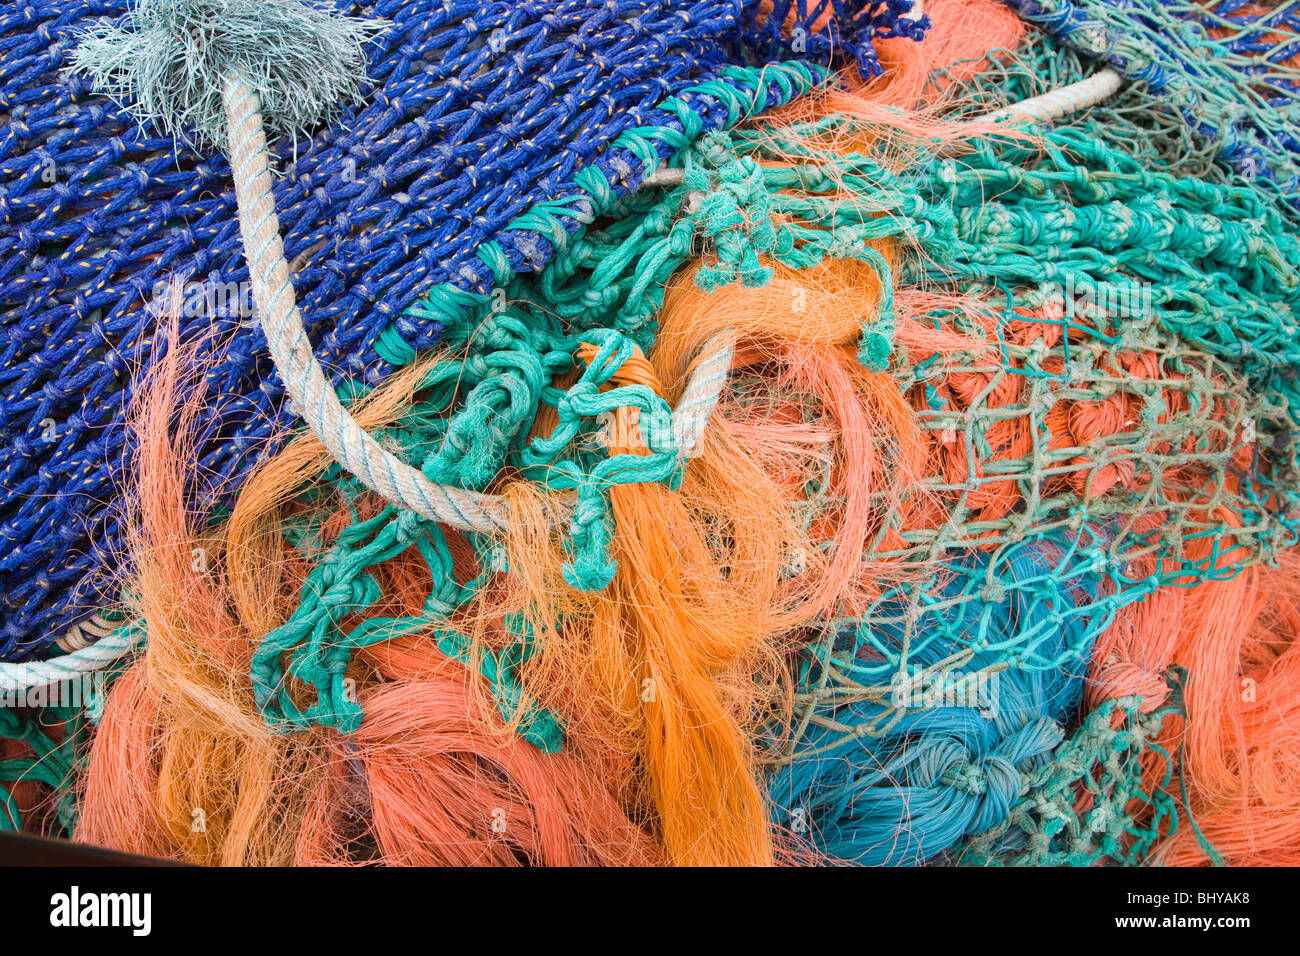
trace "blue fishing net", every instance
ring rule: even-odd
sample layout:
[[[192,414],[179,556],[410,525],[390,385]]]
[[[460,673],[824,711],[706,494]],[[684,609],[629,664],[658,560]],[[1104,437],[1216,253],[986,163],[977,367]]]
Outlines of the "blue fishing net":
[[[370,84],[329,129],[276,147],[276,200],[301,311],[319,357],[338,382],[381,380],[394,350],[419,350],[437,343],[444,328],[435,315],[403,312],[418,295],[436,287],[479,296],[518,273],[535,272],[602,207],[639,186],[646,170],[705,133],[784,102],[825,80],[832,50],[847,54],[863,71],[875,70],[872,36],[919,35],[924,23],[899,19],[908,1],[761,3],[720,0],[681,3],[574,0],[559,3],[380,0],[372,4],[334,4],[345,15],[385,18],[393,24],[368,45]],[[97,95],[68,65],[80,34],[95,24],[131,25],[126,0],[25,0],[0,3],[0,596],[0,660],[41,657],[65,628],[101,605],[117,589],[105,573],[119,547],[119,517],[114,508],[132,455],[123,421],[134,383],[168,345],[156,335],[165,280],[183,278],[182,341],[207,336],[222,353],[207,375],[197,507],[206,510],[234,489],[272,437],[294,423],[252,312],[228,166],[223,155],[200,155],[138,123],[124,108]],[[760,67],[775,58],[793,58],[787,68]]]

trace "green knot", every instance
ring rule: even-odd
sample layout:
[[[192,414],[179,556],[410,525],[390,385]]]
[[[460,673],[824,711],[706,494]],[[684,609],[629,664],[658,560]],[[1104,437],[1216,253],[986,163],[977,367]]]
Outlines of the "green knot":
[[[773,270],[760,264],[759,253],[773,253],[777,244],[777,232],[772,220],[771,203],[761,166],[751,157],[736,155],[730,136],[722,132],[707,134],[686,157],[684,183],[694,201],[689,217],[700,234],[713,245],[718,261],[699,270],[695,282],[702,291],[709,292],[737,280],[749,287],[761,286],[772,280]]]
[[[940,780],[943,784],[971,796],[981,796],[988,791],[988,784],[982,767],[978,764],[971,763],[946,771]]]
[[[565,549],[569,559],[561,569],[566,582],[579,591],[601,591],[610,584],[618,566],[610,555],[614,526],[609,504],[609,489],[615,485],[654,482],[674,488],[682,475],[671,409],[661,396],[645,385],[623,385],[602,390],[638,349],[630,338],[612,330],[593,329],[583,335],[584,340],[601,346],[575,384],[545,400],[557,410],[558,424],[550,435],[533,439],[519,455],[521,474],[554,490],[577,490],[577,494]],[[608,429],[618,425],[617,410],[632,407],[640,412],[635,435],[610,435]],[[603,449],[608,446],[640,445],[651,454],[605,454]],[[592,422],[600,424],[593,434]]]
[[[89,77],[96,88],[183,143],[225,150],[228,141],[222,91],[226,77],[236,77],[258,91],[265,123],[273,133],[295,138],[330,120],[342,102],[353,97],[365,77],[367,61],[363,45],[388,26],[387,21],[342,17],[297,0],[138,0],[131,14],[131,30],[101,23],[84,34],[73,57],[73,68]]]
[[[888,371],[893,353],[893,344],[892,337],[874,328],[864,333],[859,349],[858,359],[861,365],[871,371],[878,372]]]
[[[879,313],[873,321],[869,319],[864,322],[858,352],[858,361],[864,368],[874,372],[886,372],[890,369],[894,348],[894,339],[896,331],[896,317],[894,309],[892,270],[883,255],[873,247],[864,244],[856,253],[855,257],[871,264],[876,270],[880,283],[880,302]]]
[[[462,633],[440,625],[473,598],[496,569],[487,552],[491,542],[473,541],[483,569],[476,578],[462,585],[456,579],[454,562],[444,533],[437,523],[391,505],[374,518],[352,524],[339,535],[304,582],[299,606],[285,624],[263,637],[251,661],[250,677],[256,702],[268,725],[280,733],[300,732],[315,727],[330,727],[346,735],[360,728],[365,713],[347,672],[355,650],[398,637],[419,635],[432,639],[444,656],[476,669],[489,685],[503,720],[515,722],[521,736],[550,754],[563,748],[565,728],[557,716],[535,704],[526,694],[518,678],[518,668],[532,655],[535,643],[526,628],[516,643],[499,653],[477,645]],[[382,595],[377,580],[368,570],[414,547],[429,569],[432,588],[419,613],[397,617],[372,616],[344,631],[346,619],[373,606]],[[302,709],[295,701],[294,685],[314,689],[315,700]]]
[[[587,483],[580,489],[570,529],[570,538],[564,545],[569,559],[562,568],[562,575],[570,586],[580,591],[593,592],[601,591],[611,583],[617,570],[617,563],[610,555],[613,532],[613,522],[606,497]]]
[[[564,725],[556,715],[551,712],[534,707],[526,715],[518,730],[519,736],[545,753],[554,754],[562,751],[565,743],[565,732]]]

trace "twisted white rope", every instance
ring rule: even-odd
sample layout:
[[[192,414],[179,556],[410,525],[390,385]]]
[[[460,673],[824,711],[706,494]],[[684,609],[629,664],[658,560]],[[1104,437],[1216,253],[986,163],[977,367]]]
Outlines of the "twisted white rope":
[[[1117,92],[1122,84],[1122,75],[1108,66],[1085,79],[1003,108],[981,117],[981,121],[1027,120],[1042,123],[1050,122],[1067,115],[1085,110],[1105,100]]]
[[[272,192],[269,162],[257,91],[242,81],[228,76],[222,91],[229,129],[230,154],[242,236],[260,322],[276,367],[291,398],[304,419],[334,458],[376,493],[423,516],[471,532],[501,532],[506,526],[506,509],[502,499],[431,482],[420,471],[387,451],[347,413],[315,357],[298,309],[284,252]]]
[[[94,613],[88,618],[69,626],[62,637],[56,640],[55,644],[66,653],[71,653],[105,637],[122,625],[121,621],[109,619],[98,613]]]
[[[103,669],[133,651],[143,639],[144,632],[141,627],[119,626],[109,634],[64,656],[33,662],[5,662],[0,665],[0,693],[11,693],[49,685]]]
[[[727,330],[712,337],[705,345],[673,413],[673,433],[676,439],[679,460],[690,457],[718,402],[729,373],[737,336],[734,331]]]
[[[228,76],[222,93],[228,122],[231,159],[242,236],[261,325],[276,368],[301,416],[335,459],[376,493],[425,517],[468,532],[503,532],[508,521],[504,499],[431,482],[418,470],[387,451],[349,415],[329,383],[312,350],[296,302],[284,253],[272,194],[269,161],[257,92],[240,79]],[[696,367],[708,377],[707,383],[697,383],[694,375],[686,391],[693,396],[692,407],[683,411],[682,426],[699,433],[712,410],[725,378],[716,374],[722,351]],[[703,401],[701,389],[713,388],[713,402]],[[549,516],[558,524],[565,517],[557,514]],[[731,353],[727,344],[725,362],[729,365]]]

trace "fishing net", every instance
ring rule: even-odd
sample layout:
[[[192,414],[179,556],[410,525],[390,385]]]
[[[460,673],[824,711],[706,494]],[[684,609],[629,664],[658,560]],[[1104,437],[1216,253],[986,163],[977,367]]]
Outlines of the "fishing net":
[[[658,341],[666,291],[686,281],[703,293],[797,281],[838,260],[860,264],[871,277],[854,370],[885,386],[908,414],[870,431],[871,473],[844,473],[846,455],[782,452],[791,515],[818,555],[790,554],[787,579],[836,563],[844,514],[872,515],[850,587],[786,643],[793,695],[763,702],[765,792],[771,820],[796,852],[853,863],[997,865],[1142,864],[1187,817],[1174,793],[1186,768],[1161,731],[1186,712],[1178,673],[1159,701],[1123,694],[1080,711],[1094,646],[1121,610],[1158,592],[1230,577],[1300,541],[1296,402],[1300,401],[1300,242],[1295,235],[1295,7],[1011,3],[1044,30],[1015,51],[991,51],[971,82],[959,63],[930,77],[950,124],[1085,77],[1104,59],[1131,80],[1113,103],[1044,131],[902,136],[847,113],[775,125],[751,117],[826,82],[825,69],[796,61],[758,69],[734,63],[804,53],[800,23],[832,22],[811,52],[847,45],[864,74],[877,68],[869,47],[843,32],[854,21],[870,36],[917,36],[900,5],[865,4],[847,21],[839,4],[701,5],[690,14],[575,4],[543,16],[531,7],[377,6],[428,53],[419,64],[394,39],[372,64],[372,103],[306,144],[276,189],[290,256],[300,258],[298,298],[345,400],[357,408],[389,372],[425,360],[414,404],[375,437],[432,482],[482,491],[521,477],[570,506],[558,523],[568,587],[598,593],[616,576],[613,487],[682,484],[692,442],[662,391],[635,380]],[[232,215],[223,160],[177,160],[169,141],[133,140],[124,115],[45,75],[63,63],[58,31],[84,14],[80,5],[22,50],[37,66],[12,82],[55,103],[29,150],[31,118],[11,105],[7,161],[17,182],[0,239],[29,257],[0,281],[31,284],[0,321],[12,333],[8,379],[27,404],[13,407],[15,497],[6,504],[7,656],[36,653],[92,601],[88,587],[118,533],[102,497],[124,448],[125,373],[162,352],[137,307],[144,288],[170,270],[242,279]],[[303,576],[285,623],[259,639],[249,676],[260,715],[280,733],[361,728],[355,656],[378,643],[421,634],[482,678],[510,730],[550,756],[570,747],[565,717],[530,700],[523,676],[540,649],[525,614],[507,613],[488,637],[462,629],[460,616],[513,570],[502,543],[381,502],[335,465],[294,490],[279,529]],[[237,339],[206,379],[216,402],[202,421],[203,509],[209,511],[289,420],[255,334]],[[738,359],[714,414],[729,426],[778,421],[850,440],[827,395],[791,389],[796,351]],[[55,739],[39,731],[44,711],[0,715],[0,735],[21,745],[0,771],[54,788],[47,830],[71,827],[78,728]],[[66,144],[96,158],[74,189],[114,198],[102,224],[31,198],[43,157]],[[78,343],[55,375],[28,328],[36,301]],[[31,428],[78,413],[52,464],[36,465]],[[429,586],[397,610],[391,569],[414,554]],[[587,44],[627,51],[627,68],[583,70],[569,50]],[[611,420],[632,408],[640,425],[638,455],[609,440]],[[93,442],[68,367],[104,410]],[[672,32],[668,68],[650,54],[655,24]],[[344,176],[349,157],[381,172],[367,185]],[[114,147],[102,154],[101,124],[114,124]],[[83,195],[54,184],[69,211]],[[729,530],[712,529],[722,555]]]
[[[920,579],[885,588],[871,606],[829,624],[804,661],[793,731],[773,756],[774,821],[788,828],[797,820],[815,847],[836,857],[873,862],[921,862],[966,835],[991,832],[983,807],[998,802],[997,819],[1010,819],[1008,792],[1024,789],[1040,765],[1013,761],[1000,796],[968,789],[934,753],[979,762],[985,748],[923,718],[940,712],[898,697],[899,687],[953,690],[1011,674],[1077,672],[1118,608],[1166,588],[1232,575],[1296,542],[1295,354],[1295,241],[1285,216],[1267,195],[1224,177],[1218,182],[1172,176],[1080,125],[1049,132],[1042,144],[988,141],[897,177],[876,169],[868,190],[915,252],[901,268],[900,285],[974,297],[982,304],[927,311],[920,321],[979,343],[946,351],[896,349],[892,373],[912,404],[931,453],[931,471],[882,529],[870,558],[926,569]],[[1060,842],[1036,836],[1027,859],[1074,862],[1140,856],[1155,838],[1153,829],[1140,839],[1122,807],[1139,795],[1110,768],[1118,800],[1085,821],[1059,814]],[[829,476],[809,486],[813,516],[845,506]],[[1137,817],[1156,828],[1169,824],[1168,802],[1149,794]],[[926,843],[925,814],[931,800],[944,803],[946,831]],[[1141,748],[1161,722],[1145,718],[1116,746]],[[961,719],[987,734],[972,705]],[[904,823],[890,801],[912,799]],[[1076,795],[1082,778],[1059,785],[1061,795]],[[1021,805],[1016,828],[1038,819]],[[977,797],[968,816],[951,809]],[[1056,714],[1062,735],[1074,718]],[[1013,742],[1022,728],[998,728]],[[985,840],[982,861],[998,857]]]
[[[1028,21],[1094,60],[1102,61],[1160,98],[1159,114],[1177,116],[1219,159],[1284,202],[1294,204],[1300,177],[1297,154],[1300,147],[1294,132],[1300,112],[1300,70],[1296,69],[1298,8],[1292,1],[1271,5],[1231,0],[1216,4],[1188,2],[1137,3],[1103,0],[1075,4],[1065,0],[1009,0],[1009,5]]]
[[[1076,128],[1139,161],[1145,168],[1160,169],[1177,176],[1250,189],[1261,188],[1259,179],[1218,161],[1218,142],[1190,125],[1170,107],[1168,98],[1143,82],[1125,82],[1115,95],[1090,107],[1086,113],[1063,116],[1054,121],[1057,128]],[[1014,49],[992,50],[977,59],[960,61],[935,72],[930,83],[930,97],[941,97],[947,92],[946,114],[956,118],[971,118],[1085,80],[1098,70],[1095,61],[1077,49],[1062,44],[1048,34],[1034,30]],[[1276,204],[1282,214],[1294,219],[1296,208],[1285,200]],[[1292,68],[1283,64],[1275,68],[1277,72],[1290,78]],[[1262,189],[1277,199],[1277,193],[1264,183]],[[960,96],[949,95],[959,88]]]
[[[335,381],[378,381],[392,368],[375,349],[383,333],[388,350],[429,348],[443,333],[439,317],[402,310],[436,284],[461,297],[485,294],[517,272],[533,273],[601,208],[638,187],[645,173],[700,135],[804,93],[828,75],[818,62],[768,63],[777,56],[827,62],[832,45],[875,70],[872,35],[921,35],[924,22],[899,19],[907,4],[843,3],[817,5],[806,22],[786,3],[481,3],[385,0],[378,3],[329,5],[342,13],[392,22],[365,44],[370,82],[361,104],[343,104],[334,126],[276,145],[275,200],[305,324]],[[206,411],[196,493],[202,509],[236,490],[241,476],[294,422],[253,314],[227,160],[191,150],[92,91],[92,79],[68,68],[82,34],[92,28],[135,29],[125,1],[45,0],[0,6],[0,328],[4,329],[0,421],[0,589],[4,590],[0,660],[46,655],[52,642],[116,595],[107,569],[120,549],[120,516],[111,506],[132,457],[122,417],[134,384],[163,347],[154,335],[164,284],[175,274],[186,282],[181,339],[212,335],[227,346],[207,380],[224,401]]]
[[[1234,549],[1240,560],[1256,560],[1295,540],[1295,454],[1291,408],[1294,388],[1294,241],[1276,213],[1250,195],[1130,169],[1126,157],[1062,130],[1041,159],[1018,147],[984,147],[967,157],[939,161],[910,204],[926,195],[951,204],[950,232],[919,236],[920,253],[901,280],[977,295],[988,311],[944,310],[918,317],[979,344],[942,354],[918,348],[897,356],[892,373],[911,402],[933,453],[935,473],[921,484],[915,497],[938,501],[942,525],[901,527],[908,513],[895,518],[899,546],[877,554],[903,562],[942,561],[965,548],[997,549],[1051,532],[1074,531],[1098,573],[1113,575],[1116,592],[1163,583],[1125,577],[1125,569],[1149,554],[1165,559],[1164,582],[1216,573],[1218,555]],[[910,183],[880,173],[883,187],[903,206]],[[898,234],[922,233],[915,215],[893,219]],[[1206,558],[1183,558],[1190,542],[1210,543]],[[926,223],[944,218],[931,208]],[[1029,254],[1041,242],[1049,253]]]

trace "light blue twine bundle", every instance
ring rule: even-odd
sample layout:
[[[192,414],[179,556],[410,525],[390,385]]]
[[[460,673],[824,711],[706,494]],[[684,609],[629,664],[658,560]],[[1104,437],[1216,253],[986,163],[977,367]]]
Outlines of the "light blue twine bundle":
[[[1017,667],[1014,653],[984,649],[1041,627],[1061,603],[1069,606],[1096,601],[1098,583],[1086,577],[1058,578],[1059,601],[1032,601],[1015,589],[954,605],[944,627],[948,640],[919,641],[913,654],[902,614],[889,614],[883,624],[864,619],[856,627],[873,630],[871,643],[899,650],[907,661],[890,689],[876,698],[818,709],[793,758],[769,777],[773,821],[800,844],[835,861],[868,865],[920,865],[957,846],[963,839],[1005,824],[1013,806],[1028,788],[1027,775],[1050,761],[1055,748],[1065,740],[1081,694],[1089,645],[1082,618],[1070,617],[1047,631],[1057,650],[1083,649],[1071,664],[1033,669]],[[1002,580],[1038,577],[1058,564],[1069,543],[1048,539],[1007,549],[995,569]],[[974,552],[962,558],[975,572],[989,564],[989,553]],[[942,579],[931,586],[940,600],[961,583]],[[959,653],[964,646],[977,648],[964,662]]]

